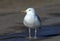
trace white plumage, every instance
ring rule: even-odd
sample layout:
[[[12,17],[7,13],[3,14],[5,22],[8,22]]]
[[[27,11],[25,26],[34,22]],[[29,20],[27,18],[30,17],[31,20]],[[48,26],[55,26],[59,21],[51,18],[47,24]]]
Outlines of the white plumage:
[[[40,27],[40,22],[41,22],[39,17],[35,11],[35,9],[33,8],[28,8],[26,11],[26,16],[25,14],[24,21],[23,22],[25,26],[29,28],[29,38],[31,38],[31,35],[30,28],[35,28],[35,34],[34,38],[36,39],[37,38],[36,33],[37,33],[37,29],[36,28]]]

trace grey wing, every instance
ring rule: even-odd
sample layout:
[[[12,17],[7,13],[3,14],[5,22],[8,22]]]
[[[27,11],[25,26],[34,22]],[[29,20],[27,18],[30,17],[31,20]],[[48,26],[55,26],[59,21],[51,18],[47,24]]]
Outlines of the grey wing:
[[[41,19],[37,13],[36,16],[41,23]]]
[[[40,23],[40,28],[39,26],[40,30],[42,26],[42,22],[41,19],[37,13],[36,15]]]

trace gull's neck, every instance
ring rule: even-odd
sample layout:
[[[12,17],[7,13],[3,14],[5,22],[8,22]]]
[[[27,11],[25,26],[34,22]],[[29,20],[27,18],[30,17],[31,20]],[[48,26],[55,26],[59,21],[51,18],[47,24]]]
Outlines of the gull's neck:
[[[31,11],[32,12],[27,12],[27,15],[35,15],[35,12]]]

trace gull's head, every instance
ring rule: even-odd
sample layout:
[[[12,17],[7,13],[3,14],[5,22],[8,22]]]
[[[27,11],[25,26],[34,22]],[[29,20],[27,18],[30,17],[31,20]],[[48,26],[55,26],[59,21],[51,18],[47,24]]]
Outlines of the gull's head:
[[[25,11],[21,11],[26,13],[29,14],[34,14],[35,13],[35,9],[33,8],[27,8]]]
[[[36,11],[33,9],[35,8],[27,8],[26,11],[27,13]]]

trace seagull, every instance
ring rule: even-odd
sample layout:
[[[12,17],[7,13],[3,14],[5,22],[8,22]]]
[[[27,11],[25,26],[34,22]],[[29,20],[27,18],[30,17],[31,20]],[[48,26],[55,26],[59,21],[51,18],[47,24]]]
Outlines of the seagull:
[[[21,11],[26,13],[26,14],[24,18],[23,23],[27,28],[28,26],[29,32],[29,37],[27,38],[32,38],[31,33],[31,28],[34,28],[35,29],[34,33],[35,31],[34,39],[38,38],[37,37],[37,28],[41,26],[41,21],[39,15],[36,13],[34,8],[28,8],[24,11]]]

